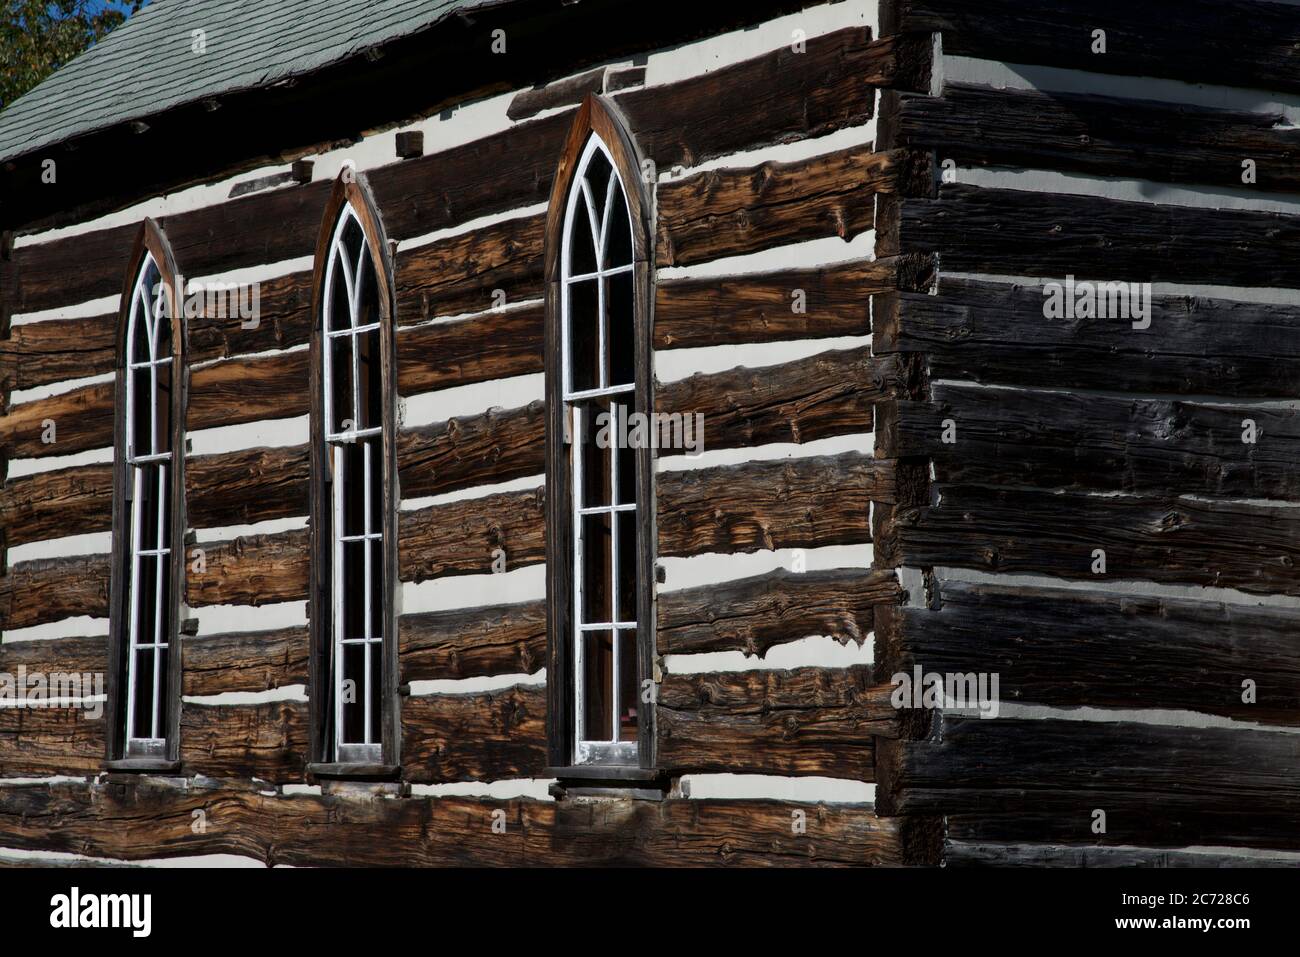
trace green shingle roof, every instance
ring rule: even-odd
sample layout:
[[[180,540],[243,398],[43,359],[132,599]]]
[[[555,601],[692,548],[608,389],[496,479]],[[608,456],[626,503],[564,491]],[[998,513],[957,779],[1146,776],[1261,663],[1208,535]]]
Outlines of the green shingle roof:
[[[0,162],[88,133],[217,95],[263,86],[309,72],[364,50],[423,29],[457,11],[500,3],[504,0],[155,0],[102,40],[0,112]],[[193,31],[203,29],[206,53],[193,53]]]

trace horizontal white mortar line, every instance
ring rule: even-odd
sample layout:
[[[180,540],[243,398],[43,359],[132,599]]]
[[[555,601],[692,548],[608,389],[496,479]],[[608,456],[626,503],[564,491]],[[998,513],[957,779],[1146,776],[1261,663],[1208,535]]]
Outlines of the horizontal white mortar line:
[[[88,386],[113,382],[115,377],[114,373],[105,373],[97,375],[74,379],[63,380],[58,382],[27,389],[15,390],[11,392],[10,398],[12,405],[17,406],[63,394]]]
[[[115,314],[120,310],[120,294],[113,295],[84,301],[78,303],[23,313],[14,313],[11,317],[11,325],[16,326],[54,320],[85,318],[111,313]],[[21,237],[15,237],[14,248],[19,247]]]
[[[490,483],[431,496],[403,499],[400,504],[400,511],[405,512],[416,511],[426,508],[461,501],[478,499],[494,495],[538,489],[544,487],[544,475],[533,475],[504,482]]]
[[[836,803],[875,804],[876,786],[865,782],[826,777],[788,777],[769,775],[729,774],[691,774],[681,777],[681,787],[684,795],[693,800],[775,800],[802,803]]]
[[[687,266],[667,266],[656,269],[656,280],[663,281],[678,279],[732,278],[752,273],[763,273],[802,268],[827,268],[854,261],[873,259],[875,244],[875,229],[867,229],[847,241],[836,236],[832,236],[779,246],[753,253],[725,257]]]
[[[80,637],[108,637],[111,619],[86,616],[71,616],[57,621],[19,628],[7,628],[0,632],[4,645],[20,642]]]
[[[7,560],[10,565],[25,561],[74,555],[109,554],[112,547],[112,532],[99,532],[48,539],[9,546],[7,553]]]
[[[778,570],[792,570],[797,552],[802,551],[808,572],[844,568],[870,569],[874,552],[870,543],[801,549],[760,550],[747,553],[710,553],[688,557],[659,557],[656,562],[665,569],[666,581],[659,588],[659,594],[690,588],[724,584]]]
[[[411,784],[411,796],[416,798],[467,797],[483,797],[497,800],[528,799],[543,801],[554,801],[548,789],[555,779],[522,778],[497,780],[486,782],[455,782],[439,784]]]
[[[706,417],[704,435],[705,451],[698,456],[686,454],[657,457],[655,462],[657,474],[735,465],[761,461],[791,460],[856,452],[871,456],[874,448],[874,433],[855,433],[800,443],[772,443],[744,448],[708,450],[708,423]]]
[[[1068,708],[1016,703],[1000,701],[998,717],[983,720],[1015,719],[1062,720],[1098,723],[1128,722],[1156,726],[1182,727],[1192,729],[1223,729],[1254,730],[1285,734],[1300,734],[1300,727],[1282,726],[1236,720],[1231,718],[1188,710],[1166,709],[1135,709],[1101,708],[1088,706]],[[979,709],[955,709],[944,709],[949,714],[979,717]]]
[[[400,614],[412,614],[441,611],[464,610],[495,605],[545,600],[545,566],[542,562],[497,574],[488,573],[469,575],[445,576],[418,582],[402,582],[398,591],[400,598]]]
[[[243,633],[304,626],[308,624],[307,611],[307,602],[303,600],[256,605],[210,605],[190,608],[186,617],[197,618],[199,627],[198,636],[236,632]]]
[[[283,447],[307,444],[310,436],[310,415],[301,415],[279,419],[264,419],[253,422],[195,430],[185,433],[191,443],[190,456],[237,452],[262,447]]]
[[[274,534],[308,527],[308,520],[306,516],[269,520],[250,524],[200,529],[195,530],[196,545],[219,543],[239,537],[246,537],[256,535]],[[187,563],[194,557],[188,550],[186,558]],[[192,549],[196,546],[192,545],[188,549]]]
[[[1300,97],[1276,92],[1149,77],[1098,73],[1083,70],[995,61],[945,54],[943,60],[944,77],[947,82],[987,86],[1008,89],[1081,94],[1269,114],[1280,113],[1294,122],[1300,122]]]
[[[480,415],[493,408],[514,409],[544,399],[545,377],[541,372],[452,387],[402,398],[402,428],[415,428],[464,416]]]
[[[546,683],[546,672],[544,668],[533,674],[512,674],[489,676],[480,676],[461,679],[449,679],[419,680],[410,682],[410,693],[412,697],[420,697],[446,695],[463,695],[496,692],[516,687],[544,687]]]
[[[8,463],[8,479],[12,480],[21,477],[85,465],[104,464],[113,462],[113,448],[107,447],[72,454],[10,459]]]
[[[697,374],[715,374],[731,371],[739,367],[748,369],[767,368],[830,352],[859,349],[871,346],[872,338],[868,335],[713,346],[654,351],[655,376],[663,384],[680,381]],[[867,318],[864,310],[864,325]]]
[[[306,702],[308,698],[305,684],[295,684],[257,692],[225,692],[213,695],[195,696],[183,695],[181,699],[184,704],[211,706],[270,703],[283,701]]]
[[[1151,282],[1152,297],[1191,297],[1266,304],[1296,305],[1298,300],[1297,290],[1272,287],[1244,287],[1208,284],[1157,282]],[[1063,283],[1067,276],[1052,277],[965,273],[941,270],[938,293],[943,296],[945,279],[956,279],[996,283],[1012,283],[1024,286],[1042,286],[1051,282]],[[1075,276],[1077,280],[1105,281],[1107,277],[1093,274]],[[1149,333],[1153,330],[1133,330],[1134,334]]]
[[[861,646],[851,640],[844,644],[827,635],[802,636],[793,631],[785,642],[771,647],[762,658],[737,651],[666,655],[663,660],[665,669],[670,673],[679,675],[745,671],[787,670],[807,667],[838,668],[873,664],[874,644],[870,632],[865,633]]]

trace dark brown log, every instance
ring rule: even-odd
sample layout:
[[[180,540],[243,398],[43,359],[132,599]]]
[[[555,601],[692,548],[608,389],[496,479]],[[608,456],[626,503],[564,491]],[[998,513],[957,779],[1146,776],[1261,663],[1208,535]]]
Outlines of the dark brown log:
[[[111,526],[112,496],[112,466],[106,464],[68,468],[33,474],[6,482],[0,489],[0,528],[5,529],[5,541],[9,547],[45,539],[105,530]]]
[[[187,513],[188,525],[193,528],[213,528],[307,515],[308,511],[309,456],[306,446],[257,448],[236,452],[193,457],[186,461]]]
[[[897,454],[931,456],[938,482],[966,484],[1031,485],[1043,488],[1139,492],[1175,491],[1240,498],[1292,500],[1300,496],[1300,477],[1294,465],[1300,458],[1300,417],[1293,411],[1268,407],[1218,406],[1197,402],[943,384],[932,387],[933,403],[899,403]]]
[[[402,495],[406,498],[433,495],[477,484],[501,482],[544,472],[544,441],[545,419],[543,405],[540,400],[521,408],[503,411],[494,409],[482,414],[457,418],[427,426],[404,430],[399,435],[397,454]]]
[[[811,635],[827,635],[844,644],[865,642],[873,627],[873,611],[877,605],[894,604],[903,595],[893,570],[842,569],[797,573],[784,570],[724,584],[658,592],[656,641],[659,654],[685,654],[739,650],[749,655],[765,656],[771,647]]]
[[[71,616],[107,617],[109,606],[109,574],[110,560],[108,555],[91,555],[20,562],[9,567],[6,574],[0,576],[0,620],[5,631],[59,620]]]
[[[791,671],[758,670],[727,673],[665,675],[657,697],[658,755],[660,765],[676,772],[718,772],[832,776],[864,781],[874,780],[874,736],[895,735],[899,713],[890,702],[890,686],[874,687],[870,666],[857,666],[845,669],[804,668]]]
[[[240,318],[201,315],[186,320],[188,340],[186,353],[187,361],[195,362],[288,348],[308,343],[313,321],[311,310],[312,298],[312,269],[258,281],[258,308],[255,325],[246,325],[251,321]],[[309,246],[303,254],[311,253]]]
[[[400,328],[397,335],[398,391],[407,396],[448,387],[541,372],[544,311],[539,303],[468,319]]]
[[[869,147],[857,147],[790,163],[768,162],[754,168],[713,170],[659,185],[656,264],[661,267],[679,266],[753,252],[790,242],[832,236],[848,241],[874,224],[874,196],[879,193],[895,193],[910,176],[905,155],[872,153]]]
[[[102,717],[94,718],[83,708],[68,708],[0,707],[0,778],[40,777],[58,775],[92,775],[102,771],[105,758],[105,723]]]
[[[1251,188],[1284,192],[1300,192],[1300,175],[1295,171],[1300,145],[1281,113],[1246,112],[1101,96],[1000,89],[951,83],[941,97],[903,96],[896,145],[934,150],[941,159],[952,159],[960,166],[1001,166],[1072,170],[1104,176],[1242,188],[1243,160],[1254,160],[1256,180]]]
[[[685,348],[747,342],[761,342],[869,334],[871,322],[866,297],[897,289],[897,261],[885,260],[736,277],[668,280],[657,282],[654,321],[655,349]],[[795,312],[796,305],[802,305],[805,311]],[[802,301],[795,296],[802,291]]]
[[[656,411],[670,415],[702,416],[702,446],[706,449],[749,447],[776,442],[801,443],[837,435],[872,431],[874,403],[896,393],[901,363],[874,359],[869,348],[830,351],[775,367],[738,368],[728,372],[696,375],[657,388]],[[659,448],[660,457],[692,450],[667,446]]]
[[[231,692],[260,692],[280,687],[307,683],[308,633],[304,626],[265,631],[207,635],[183,638],[182,694],[189,696],[208,696]]]
[[[939,489],[939,505],[897,510],[882,541],[877,544],[877,561],[924,567],[954,566],[1105,581],[1133,579],[1241,589],[1253,593],[1300,594],[1300,579],[1294,570],[1300,558],[1300,518],[1294,509],[1246,503],[1146,496],[1105,496],[1032,490],[946,486]],[[1094,549],[1105,550],[1106,574],[1093,575]]]
[[[274,784],[303,781],[308,733],[308,708],[306,702],[278,701],[259,704],[204,705],[182,701],[180,728],[181,759],[184,772],[218,778],[257,778]]]
[[[532,674],[544,665],[547,639],[545,606],[543,602],[534,601],[485,607],[403,615],[398,619],[401,680],[405,682],[514,674]]]
[[[1185,207],[1018,190],[982,188],[957,184],[942,186],[939,199],[909,199],[901,203],[897,249],[882,230],[879,255],[913,252],[938,253],[946,271],[1008,275],[1027,275],[1107,281],[1155,281],[1294,288],[1300,285],[1300,217],[1270,212]]]
[[[26,667],[29,673],[39,672],[49,675],[55,672],[85,674],[105,673],[107,666],[107,638],[103,636],[87,636],[0,642],[0,673],[16,676],[20,667]]]
[[[65,455],[112,445],[114,411],[114,382],[82,386],[60,394],[15,405],[0,417],[0,453],[13,458]]]
[[[600,94],[604,89],[606,67],[600,67],[594,70],[538,87],[521,91],[513,97],[507,109],[507,118],[515,121],[532,117],[545,110],[579,104],[588,93]]]
[[[310,392],[308,388],[309,354],[306,350],[251,358],[225,360],[191,372],[187,426],[190,430],[270,419],[289,418],[308,414]]]
[[[875,299],[873,345],[877,353],[904,351],[926,352],[933,378],[960,379],[992,383],[1105,389],[1243,397],[1291,397],[1300,373],[1300,348],[1294,331],[1300,327],[1300,310],[1293,306],[1186,297],[1152,296],[1150,329],[1134,330],[1131,318],[1054,320],[1045,317],[1042,287],[942,277],[937,295],[904,292]]]
[[[870,542],[869,516],[871,500],[892,501],[893,465],[854,452],[841,455],[758,462],[698,470],[664,472],[657,475],[658,554],[667,556],[696,555],[711,552],[729,553],[773,549]]]
[[[1045,0],[1029,8],[1015,0],[890,0],[889,9],[882,11],[881,33],[942,31],[945,54],[1127,75],[1174,78],[1193,82],[1289,91],[1300,91],[1300,70],[1293,53],[1300,41],[1300,16],[1291,5],[1250,0],[1229,7],[1212,0],[1159,0],[1138,4],[1112,0],[1082,3],[1077,0]],[[1093,31],[1106,31],[1106,53],[1093,53]]]
[[[1296,861],[1290,852],[1213,850],[1197,849],[1164,849],[1048,844],[973,843],[957,840],[947,840],[943,852],[944,867],[991,866],[1148,868],[1192,867],[1197,868],[1283,867],[1294,868]]]
[[[545,728],[546,696],[543,686],[515,686],[499,691],[468,694],[445,694],[405,697],[402,701],[403,760],[404,779],[414,782],[440,782],[538,777],[546,766]]]
[[[276,602],[304,600],[307,596],[309,551],[307,547],[308,533],[305,528],[285,532],[248,536],[220,542],[209,542],[186,547],[186,602],[195,607],[216,604],[242,604],[258,606]],[[203,552],[203,571],[196,571],[197,549]]]
[[[492,571],[500,549],[501,567],[510,570],[544,560],[544,490],[540,487],[535,490],[500,494],[442,504],[400,513],[399,564],[402,580],[417,582],[444,575],[483,573]]]
[[[7,338],[0,337],[0,392],[15,389],[28,389],[68,379],[82,378],[112,372],[116,354],[115,330],[117,318],[115,314],[63,320],[50,320],[13,326]]]
[[[335,866],[505,866],[607,865],[676,866],[831,866],[894,865],[938,862],[939,830],[928,820],[882,820],[865,804],[807,804],[759,800],[608,800],[584,802],[454,797],[357,800],[336,794],[277,796],[250,784],[187,782],[184,788],[155,777],[126,782],[33,784],[0,787],[0,826],[10,847],[132,860],[220,853],[240,854],[270,865]],[[802,812],[807,832],[797,834],[791,825],[795,812]],[[202,810],[206,827],[192,828],[198,810]],[[505,833],[493,832],[494,818],[506,823]]]
[[[1300,725],[1300,666],[1294,654],[1294,634],[1299,615],[1294,610],[1066,589],[1042,589],[942,581],[939,586],[940,610],[883,606],[876,611],[877,675],[883,680],[920,664],[925,672],[998,674],[1001,700],[1062,707],[1154,708],[1219,714],[1250,722]],[[1253,681],[1256,703],[1243,703],[1243,681]]]
[[[962,839],[1060,842],[1173,847],[1235,845],[1294,848],[1300,845],[1300,832],[1295,825],[1300,808],[1300,735],[1232,728],[1195,728],[1108,721],[989,719],[941,714],[925,741],[879,741],[877,806],[889,813],[971,815]],[[1094,810],[1105,810],[1106,834],[1093,834]]]

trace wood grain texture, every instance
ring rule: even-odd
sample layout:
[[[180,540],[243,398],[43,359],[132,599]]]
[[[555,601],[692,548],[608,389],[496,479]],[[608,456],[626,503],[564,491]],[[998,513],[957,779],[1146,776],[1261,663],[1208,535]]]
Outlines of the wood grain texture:
[[[4,529],[5,541],[9,547],[50,538],[106,530],[111,526],[113,477],[111,464],[96,464],[41,472],[7,481],[0,488],[0,528]]]
[[[660,766],[678,771],[830,776],[863,781],[874,781],[874,740],[877,735],[895,735],[899,715],[890,702],[891,686],[874,687],[870,665],[838,669],[802,668],[790,671],[760,670],[724,673],[665,675],[657,697],[658,751]]]
[[[1300,810],[1300,735],[1235,728],[1194,728],[1107,721],[984,719],[943,714],[937,717],[931,735],[923,741],[881,740],[876,804],[885,813],[932,813],[939,807],[947,816],[969,815],[964,839],[1061,841],[1146,846],[1251,846],[1295,848],[1300,842],[1296,811]],[[1106,810],[1105,837],[1092,833],[1093,811]]]
[[[215,778],[256,778],[276,784],[302,781],[306,762],[308,727],[308,707],[305,702],[281,701],[253,704],[206,705],[182,701],[180,720],[180,753],[184,772]]]
[[[1256,179],[1251,189],[1291,193],[1300,190],[1300,175],[1296,171],[1300,140],[1280,113],[1236,111],[1107,96],[1001,89],[957,83],[946,86],[941,97],[903,95],[896,145],[934,150],[941,158],[954,160],[959,166],[1002,166],[1073,171],[1124,178],[1242,188],[1243,159],[1254,159]]]
[[[1244,606],[1205,600],[1165,598],[1056,588],[1034,588],[944,580],[937,583],[939,609],[880,605],[875,614],[877,673],[883,678],[898,672],[910,673],[915,665],[940,673],[998,673],[1002,701],[1064,707],[1151,708],[1222,715],[1246,722],[1300,725],[1300,666],[1294,654],[1294,636],[1300,614],[1291,609]],[[1245,680],[1254,681],[1255,703],[1243,703]]]
[[[259,692],[287,686],[307,683],[308,636],[306,626],[261,631],[221,633],[183,638],[182,694],[189,696],[207,696],[237,692]]]
[[[107,617],[109,606],[109,577],[110,559],[108,555],[90,555],[19,562],[9,567],[6,574],[0,576],[0,621],[6,631],[54,621],[73,616]]]
[[[767,574],[720,584],[658,592],[656,637],[659,655],[741,651],[748,655],[765,656],[773,646],[812,635],[827,635],[844,644],[852,641],[861,646],[873,628],[873,609],[902,600],[902,591],[892,570],[842,569],[798,573],[782,569]]]
[[[1131,319],[1050,319],[1045,316],[1043,287],[945,277],[940,278],[936,295],[904,291],[875,299],[873,345],[877,353],[926,352],[933,378],[1035,386],[1094,388],[1102,382],[1107,390],[1238,397],[1291,397],[1300,374],[1299,307],[1277,303],[1256,303],[1196,297],[1152,296],[1150,329],[1134,330]]]
[[[882,820],[865,804],[804,804],[763,800],[707,801],[700,800],[566,802],[455,797],[355,800],[339,795],[272,796],[244,783],[220,782],[179,788],[153,777],[129,782],[42,784],[0,787],[0,825],[11,848],[60,851],[131,860],[219,853],[240,854],[270,865],[359,866],[528,866],[532,865],[747,866],[845,866],[914,864],[937,859],[938,831],[930,821]],[[807,833],[794,834],[791,825],[794,810],[804,812]],[[190,825],[201,808],[208,826],[197,834]],[[495,811],[507,823],[504,835],[491,830]]]
[[[0,707],[0,778],[40,777],[58,775],[76,776],[97,774],[102,768],[106,755],[105,723],[102,717],[94,718],[83,708],[30,708]]]
[[[538,777],[547,765],[545,729],[546,689],[539,685],[519,685],[493,692],[412,696],[402,698],[402,762],[404,779],[413,782],[441,782]]]
[[[933,386],[931,403],[899,402],[897,454],[930,456],[938,483],[1024,485],[1059,489],[1158,493],[1171,491],[1236,498],[1290,500],[1300,499],[1300,478],[1294,464],[1300,460],[1300,412],[1274,406],[1225,405],[1165,399],[967,386],[947,383]],[[1247,442],[1246,422],[1253,423],[1252,441]]]
[[[399,655],[402,681],[451,679],[508,674],[532,674],[544,665],[547,637],[544,601],[530,601],[465,609],[405,614],[398,619]]]
[[[217,528],[307,515],[309,507],[309,457],[306,445],[283,447],[260,447],[237,452],[188,457],[186,462],[187,522],[191,528]]]
[[[1150,281],[1293,288],[1300,286],[1300,217],[1271,212],[1164,205],[1071,195],[948,184],[941,187],[938,199],[915,198],[901,202],[896,246],[885,229],[877,250],[880,255],[917,252],[938,253],[946,270],[954,272],[1054,277],[1063,282],[1067,275],[1102,281]]]
[[[1300,558],[1300,519],[1293,508],[1246,503],[1131,495],[1103,497],[1041,490],[943,486],[939,491],[939,505],[897,509],[877,547],[877,561],[925,567],[954,566],[1104,581],[1131,579],[1240,589],[1252,593],[1300,594],[1300,582],[1294,570]],[[1093,550],[1101,548],[1106,552],[1106,575],[1093,575]]]
[[[1015,0],[889,0],[881,14],[881,34],[900,32],[942,32],[945,54],[1116,74],[1172,78],[1192,82],[1288,91],[1300,91],[1300,69],[1292,53],[1300,38],[1300,17],[1290,5],[1252,0],[1228,7],[1213,0],[1160,0],[1139,4],[1111,0],[1083,3],[1073,0],[1045,0],[1029,8]],[[1104,29],[1108,43],[1104,54],[1092,53],[1093,30]]]

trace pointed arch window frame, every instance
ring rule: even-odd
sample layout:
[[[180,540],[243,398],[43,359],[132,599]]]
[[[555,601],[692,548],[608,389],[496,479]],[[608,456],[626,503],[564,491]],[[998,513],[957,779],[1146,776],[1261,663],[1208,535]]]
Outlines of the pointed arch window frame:
[[[313,322],[310,346],[310,583],[308,608],[311,651],[309,662],[310,756],[308,771],[319,777],[393,778],[400,772],[400,714],[395,599],[398,585],[396,483],[396,373],[394,271],[387,237],[364,175],[346,168],[336,179],[322,217],[313,266]],[[377,288],[380,364],[380,476],[379,503],[382,529],[376,556],[382,567],[381,595],[368,595],[367,623],[374,608],[380,621],[379,736],[378,746],[347,745],[350,753],[339,754],[337,706],[338,672],[332,667],[337,649],[336,594],[342,584],[336,558],[339,543],[334,532],[335,513],[333,446],[340,436],[324,421],[327,412],[325,362],[328,334],[325,327],[326,285],[338,241],[347,216],[354,217],[362,230],[364,247],[369,251]],[[370,431],[353,429],[356,435]]]
[[[545,314],[547,573],[547,723],[548,773],[559,778],[638,782],[656,778],[656,725],[654,704],[639,708],[635,755],[626,762],[614,748],[608,756],[579,754],[575,648],[577,631],[574,484],[570,421],[573,392],[569,391],[565,260],[570,209],[582,210],[575,193],[593,137],[597,139],[623,189],[631,226],[633,358],[634,382],[631,390],[636,412],[653,413],[652,331],[654,286],[652,200],[642,176],[643,164],[634,140],[615,104],[605,97],[589,93],[577,111],[553,179],[544,234]],[[637,689],[655,680],[655,580],[656,528],[653,448],[635,450],[637,553],[636,623]]]
[[[184,600],[185,482],[185,416],[188,394],[188,374],[185,365],[187,330],[182,307],[182,276],[165,235],[153,219],[145,219],[137,234],[124,279],[116,330],[115,400],[109,652],[106,688],[106,763],[112,770],[171,770],[179,767],[179,729],[183,644],[180,638],[181,606]],[[136,320],[147,315],[157,321],[153,311],[160,299],[141,285],[151,264],[157,269],[169,315],[170,380],[168,448],[165,459],[152,448],[143,456],[135,455],[131,417],[140,400],[130,380],[139,363],[131,362]],[[167,575],[168,601],[156,598],[155,642],[137,642],[133,609],[138,596],[138,566],[144,553],[152,552],[159,567],[162,548],[144,549],[138,535],[136,473],[142,465],[168,463],[166,508],[159,508],[159,527],[166,521],[166,566],[157,573]],[[151,732],[148,738],[131,734],[135,691],[133,662],[141,644],[153,644],[155,669],[164,644],[167,652],[166,675],[155,671]],[[151,375],[150,408],[156,416],[156,377]],[[158,365],[151,342],[149,367]]]

